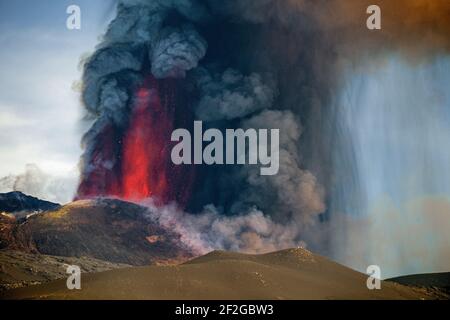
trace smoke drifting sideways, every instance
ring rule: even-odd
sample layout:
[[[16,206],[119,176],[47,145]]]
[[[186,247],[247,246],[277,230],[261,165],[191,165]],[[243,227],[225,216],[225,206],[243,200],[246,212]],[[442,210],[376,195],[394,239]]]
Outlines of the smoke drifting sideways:
[[[120,0],[117,7],[117,16],[111,23],[95,53],[85,62],[83,80],[83,101],[89,115],[96,121],[83,138],[84,153],[81,160],[81,179],[77,198],[111,196],[148,203],[154,218],[180,231],[199,251],[218,248],[255,252],[302,245],[327,255],[334,255],[334,233],[345,232],[334,227],[333,211],[326,207],[334,193],[336,166],[334,161],[337,113],[332,101],[344,87],[340,77],[346,68],[371,68],[379,66],[393,51],[413,65],[449,51],[450,7],[446,0],[427,1],[421,0],[376,1],[383,10],[382,31],[369,31],[366,27],[366,9],[374,1],[251,0],[247,1],[191,0]],[[257,166],[232,166],[174,167],[169,160],[171,128],[189,127],[194,119],[203,120],[206,127],[225,128],[280,128],[280,170],[277,176],[259,176]],[[136,121],[140,114],[145,114],[145,120]]]

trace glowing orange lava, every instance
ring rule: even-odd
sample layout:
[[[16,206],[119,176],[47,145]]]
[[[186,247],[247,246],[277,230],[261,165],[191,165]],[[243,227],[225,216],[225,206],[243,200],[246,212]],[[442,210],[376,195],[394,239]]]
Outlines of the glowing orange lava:
[[[187,123],[191,123],[191,114],[188,107],[188,100],[183,96],[182,83],[173,79],[157,80],[149,74],[143,83],[136,91],[130,104],[129,122],[126,128],[119,127],[105,121],[103,127],[99,127],[89,154],[84,165],[76,199],[89,199],[104,196],[139,202],[150,197],[158,204],[164,204],[174,201],[183,207],[189,201],[195,174],[193,166],[177,166],[172,163],[170,156],[172,146],[171,135],[174,127],[186,127]]]
[[[122,186],[122,197],[131,200],[139,200],[147,198],[151,196],[165,202],[167,196],[170,192],[168,181],[168,165],[170,162],[170,150],[168,150],[168,141],[170,141],[170,135],[173,129],[173,121],[172,117],[173,113],[168,105],[162,105],[158,92],[156,81],[150,79],[138,90],[133,112],[130,121],[130,127],[124,138],[123,143],[122,175],[123,179]]]

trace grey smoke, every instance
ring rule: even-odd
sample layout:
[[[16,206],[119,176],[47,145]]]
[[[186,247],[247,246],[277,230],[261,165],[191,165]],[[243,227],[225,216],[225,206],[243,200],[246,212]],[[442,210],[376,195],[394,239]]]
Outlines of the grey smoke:
[[[161,208],[153,208],[152,212],[164,226],[177,229],[186,243],[193,243],[200,251],[216,248],[257,252],[308,244],[308,236],[318,223],[320,214],[325,211],[325,191],[312,172],[306,169],[300,146],[303,128],[300,123],[298,91],[292,104],[284,100],[293,96],[292,92],[280,92],[279,74],[283,81],[288,81],[289,75],[285,70],[278,70],[278,65],[285,63],[283,56],[259,56],[247,64],[248,50],[237,47],[229,53],[244,63],[224,64],[220,56],[207,58],[211,39],[206,36],[204,26],[216,19],[223,19],[224,24],[231,21],[244,22],[249,25],[262,22],[270,18],[276,19],[278,24],[285,25],[284,14],[290,12],[284,6],[274,1],[249,1],[246,5],[228,1],[154,0],[123,0],[118,3],[117,16],[111,23],[96,51],[84,64],[83,87],[83,100],[89,115],[95,119],[92,127],[83,138],[84,152],[82,159],[82,175],[91,171],[92,155],[100,133],[109,125],[120,126],[127,123],[131,107],[130,101],[135,88],[143,81],[141,71],[149,66],[154,78],[185,78],[196,88],[198,97],[194,110],[196,118],[205,122],[207,126],[219,120],[221,128],[240,126],[246,128],[280,129],[280,170],[278,176],[259,176],[259,166],[242,166],[226,170],[218,169],[213,177],[219,186],[219,193],[235,192],[231,204],[217,203],[212,204],[204,203],[206,209],[194,215],[182,212],[174,205]],[[97,154],[96,164],[108,169],[114,166],[113,160],[101,160]],[[264,12],[273,6],[283,8],[283,14]],[[260,38],[256,36],[245,40],[257,42]],[[178,24],[173,22],[174,11],[178,18]],[[221,35],[233,40],[234,34]],[[271,52],[268,48],[257,53]],[[295,61],[294,68],[298,68],[299,61]],[[203,192],[210,192],[206,184]],[[241,64],[248,66],[241,70]],[[254,15],[249,15],[254,7]],[[291,41],[297,37],[293,33]],[[242,10],[233,10],[245,6]]]
[[[238,70],[228,69],[221,74],[215,74],[211,75],[206,69],[202,69],[198,74],[198,82],[201,92],[201,97],[196,109],[196,113],[199,118],[206,121],[222,120],[223,119],[229,120],[244,117],[252,113],[272,107],[277,92],[274,81],[269,75],[264,79],[260,74],[252,73],[248,76],[242,75]]]
[[[192,215],[182,211],[174,204],[161,207],[153,204],[151,200],[144,203],[149,209],[148,219],[158,223],[163,227],[171,230],[179,234],[182,242],[198,254],[203,254],[216,249],[230,250],[251,253],[263,253],[290,247],[299,246],[305,247],[306,243],[298,239],[298,230],[296,225],[285,225],[274,222],[272,219],[256,208],[252,208],[248,211],[236,216],[227,216],[222,213],[213,205],[206,205],[201,213],[196,215]]]
[[[161,40],[157,42],[151,54],[152,74],[157,78],[166,78],[171,77],[180,78],[184,78],[187,71],[197,67],[199,61],[206,55],[207,43],[196,31],[189,27],[185,27],[184,29],[178,30],[166,29],[162,31],[160,36]]]
[[[92,154],[95,147],[95,142],[102,130],[110,125],[120,128],[127,124],[130,107],[130,98],[135,89],[143,80],[140,73],[145,59],[150,58],[154,75],[158,78],[169,77],[183,77],[186,71],[196,67],[199,61],[205,54],[207,44],[191,26],[185,24],[177,29],[168,27],[163,28],[162,23],[171,10],[176,10],[182,15],[189,17],[195,21],[205,18],[205,11],[197,1],[184,0],[176,1],[170,1],[120,0],[118,4],[117,15],[110,24],[106,32],[93,55],[84,61],[83,84],[82,100],[86,108],[87,117],[95,120],[90,129],[83,137],[84,152],[81,158],[81,170],[82,176],[91,170]],[[107,167],[112,167],[111,161],[103,161],[100,165]]]
[[[241,200],[235,204],[239,207],[245,202],[255,204],[260,208],[266,208],[275,219],[284,223],[293,223],[297,225],[299,235],[303,229],[317,222],[317,216],[326,210],[324,199],[325,191],[312,173],[302,168],[298,145],[301,134],[300,120],[290,111],[266,110],[242,122],[244,128],[269,129],[280,128],[279,152],[280,166],[279,174],[272,176],[260,176],[257,167],[248,165],[243,167],[239,170],[239,174],[247,183],[241,195]]]
[[[103,109],[103,104],[99,102],[103,90],[108,91],[108,86],[111,86],[111,82],[107,80],[107,76],[123,70],[131,70],[138,71],[141,69],[142,65],[141,59],[127,48],[123,46],[115,46],[107,48],[101,49],[94,54],[85,64],[83,76],[83,101],[89,112],[96,113],[104,113],[102,112],[109,109],[107,108]]]
[[[249,118],[242,120],[242,128],[268,129],[280,128],[280,172],[274,176],[261,176],[258,166],[247,165],[240,168],[231,176],[226,176],[229,180],[240,185],[240,195],[228,213],[211,204],[205,205],[202,211],[194,215],[181,211],[175,203],[161,207],[155,206],[151,200],[144,203],[149,209],[149,218],[178,233],[183,242],[199,254],[216,249],[232,250],[250,253],[260,253],[298,246],[306,247],[311,239],[319,243],[321,237],[313,233],[320,230],[318,223],[318,216],[327,209],[324,201],[325,191],[312,173],[302,168],[298,145],[302,130],[299,119],[290,111],[265,110]]]
[[[111,23],[96,52],[85,64],[83,98],[88,112],[96,121],[84,139],[85,151],[82,162],[89,165],[93,146],[103,128],[112,124],[120,126],[128,120],[131,91],[142,79],[139,71],[149,67],[157,78],[186,77],[188,83],[198,90],[197,103],[194,107],[196,117],[208,126],[274,128],[280,129],[280,169],[278,175],[270,177],[257,174],[259,168],[251,166],[218,169],[209,174],[202,190],[197,190],[198,198],[209,195],[216,206],[209,205],[195,215],[180,211],[175,204],[160,208],[153,208],[150,215],[164,225],[177,230],[182,236],[183,241],[202,250],[219,248],[259,252],[263,248],[281,248],[306,243],[314,250],[331,257],[338,246],[348,254],[348,244],[344,240],[349,229],[357,229],[361,239],[365,237],[364,223],[326,207],[332,194],[347,194],[353,182],[349,176],[344,184],[336,185],[336,178],[343,174],[335,168],[334,157],[342,157],[346,150],[334,147],[337,138],[344,134],[335,128],[339,106],[333,104],[333,97],[343,89],[342,72],[346,66],[363,67],[366,61],[379,63],[390,51],[414,57],[431,57],[449,51],[448,1],[406,0],[384,1],[383,32],[368,34],[365,25],[367,1],[351,0],[119,0],[117,16]],[[345,258],[345,263],[363,268],[350,258],[360,261],[367,252],[358,251]],[[357,227],[345,229],[338,220],[348,220]],[[341,161],[340,166],[351,168],[350,161]],[[111,163],[103,162],[104,167],[110,167]],[[446,205],[439,212],[448,212]],[[91,170],[86,164],[82,170]],[[349,239],[353,244],[359,240]],[[408,235],[402,235],[403,242]]]

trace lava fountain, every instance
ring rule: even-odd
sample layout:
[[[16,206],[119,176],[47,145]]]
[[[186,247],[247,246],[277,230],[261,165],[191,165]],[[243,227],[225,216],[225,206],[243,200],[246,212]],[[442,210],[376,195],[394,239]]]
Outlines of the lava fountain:
[[[189,116],[177,114],[177,110],[184,110],[176,106],[182,102],[179,95],[180,85],[179,81],[172,79],[157,80],[149,74],[137,89],[130,104],[131,111],[128,124],[125,130],[121,130],[109,123],[100,130],[99,137],[89,164],[91,169],[87,175],[83,176],[78,191],[77,199],[93,198],[101,196],[114,197],[126,200],[138,202],[151,197],[159,203],[164,204],[174,200],[181,206],[185,205],[189,198],[193,177],[193,167],[186,166],[180,167],[176,166],[171,162],[170,153],[172,146],[170,136],[175,126],[186,124],[186,120]]]

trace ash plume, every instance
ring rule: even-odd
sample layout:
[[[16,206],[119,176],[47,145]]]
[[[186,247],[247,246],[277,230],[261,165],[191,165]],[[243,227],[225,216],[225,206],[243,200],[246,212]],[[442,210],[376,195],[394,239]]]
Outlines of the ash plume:
[[[198,71],[197,79],[201,97],[196,108],[196,114],[198,118],[207,121],[213,121],[225,119],[230,120],[244,117],[252,113],[262,110],[271,108],[277,94],[276,87],[273,80],[270,76],[265,79],[259,73],[253,73],[247,76],[243,75],[236,70],[228,69],[221,73],[211,75],[206,68]]]
[[[198,62],[204,57],[207,48],[207,44],[193,28],[187,27],[180,29],[163,29],[160,35],[160,39],[156,44],[151,55],[152,74],[157,78],[167,78],[172,77],[181,78],[185,77],[186,72],[198,66]]]
[[[372,1],[304,0],[170,0],[120,0],[118,4],[116,17],[111,23],[96,51],[85,63],[83,78],[83,100],[87,113],[96,120],[83,139],[84,153],[81,160],[81,181],[77,197],[112,196],[120,197],[137,192],[139,201],[151,196],[165,199],[163,209],[154,209],[162,223],[171,224],[173,220],[190,243],[202,234],[207,238],[198,242],[202,248],[220,247],[250,251],[257,251],[301,244],[330,255],[330,213],[327,206],[334,179],[333,155],[330,146],[335,140],[335,108],[330,102],[340,89],[339,74],[348,65],[362,68],[367,61],[381,62],[387,53],[395,51],[416,62],[445,52],[449,49],[450,7],[445,0],[428,1],[424,0]],[[169,139],[158,131],[189,125],[193,119],[204,121],[206,127],[227,128],[280,128],[280,173],[272,177],[259,176],[257,166],[201,167],[185,172],[164,163],[145,171],[141,176],[153,182],[155,172],[166,171],[164,185],[151,190],[123,176],[124,168],[139,164],[123,163],[124,159],[132,159],[137,149],[143,149],[136,158],[147,158],[156,152],[165,155]],[[153,128],[151,136],[142,144],[127,145],[130,136],[137,137],[134,119],[142,110],[159,120],[140,125]],[[366,28],[366,7],[377,3],[383,10],[382,30],[374,34]]]

